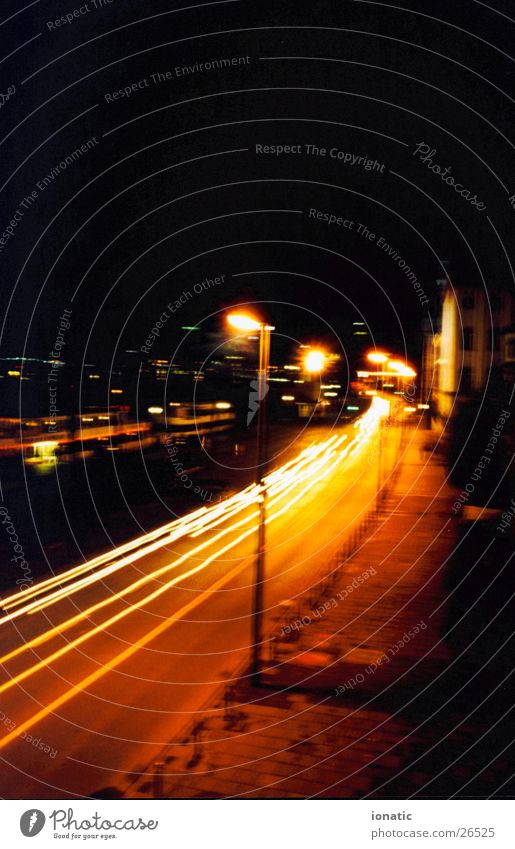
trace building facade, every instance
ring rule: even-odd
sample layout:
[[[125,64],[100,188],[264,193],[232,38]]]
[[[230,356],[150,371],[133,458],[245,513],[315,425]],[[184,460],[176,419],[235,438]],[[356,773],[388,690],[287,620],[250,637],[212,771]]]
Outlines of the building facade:
[[[494,383],[500,386],[512,380],[515,361],[514,297],[510,291],[498,290],[490,293],[480,289],[456,286],[446,279],[442,287],[441,313],[433,334],[426,333],[424,364],[424,384],[432,399],[434,415],[437,423],[442,424],[452,415],[457,401],[482,392]]]

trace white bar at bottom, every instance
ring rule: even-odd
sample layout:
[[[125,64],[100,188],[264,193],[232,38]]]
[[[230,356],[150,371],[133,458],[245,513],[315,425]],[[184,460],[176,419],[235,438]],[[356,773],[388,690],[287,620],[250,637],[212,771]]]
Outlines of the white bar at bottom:
[[[368,849],[372,847],[391,847],[397,849],[444,849],[449,846],[479,849],[512,849],[515,845],[513,820],[514,804],[508,800],[407,801],[297,800],[169,800],[118,800],[36,801],[2,800],[0,804],[2,827],[2,845],[6,847],[39,847],[81,845],[167,849],[273,849],[279,847],[300,847],[338,849]],[[27,843],[34,836],[34,844]]]

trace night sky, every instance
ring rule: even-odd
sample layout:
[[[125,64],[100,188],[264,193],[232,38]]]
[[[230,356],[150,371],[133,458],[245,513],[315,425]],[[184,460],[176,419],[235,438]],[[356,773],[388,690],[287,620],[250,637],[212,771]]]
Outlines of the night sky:
[[[71,326],[66,335],[66,359],[110,366],[128,349],[139,351],[169,302],[190,293],[166,322],[151,354],[166,355],[183,345],[184,326],[200,325],[194,341],[200,359],[224,342],[223,310],[237,302],[256,302],[277,328],[275,355],[283,356],[299,342],[316,340],[353,358],[352,321],[365,320],[369,333],[362,345],[379,344],[418,360],[423,319],[438,315],[437,280],[449,273],[454,281],[492,288],[512,285],[510,235],[513,225],[509,108],[515,78],[507,22],[512,3],[407,1],[396,7],[374,2],[220,2],[201,4],[116,0],[76,5],[72,2],[2,3],[3,92],[16,88],[2,107],[2,232],[18,212],[18,221],[1,247],[2,297],[8,307],[0,354],[49,357],[63,309],[71,309]],[[431,166],[452,175],[469,197],[461,197]],[[421,289],[417,291],[401,266],[407,263]],[[86,149],[62,167],[65,158],[84,145]],[[223,276],[223,282],[202,288],[201,282]],[[327,223],[330,214],[348,224]],[[292,148],[277,156],[277,146]]]

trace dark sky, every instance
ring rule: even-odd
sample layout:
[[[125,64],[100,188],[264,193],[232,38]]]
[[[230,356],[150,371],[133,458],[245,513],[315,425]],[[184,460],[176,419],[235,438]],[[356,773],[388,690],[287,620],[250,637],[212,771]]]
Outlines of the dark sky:
[[[34,2],[22,11],[18,0],[2,3],[2,56],[2,92],[17,89],[2,107],[2,232],[21,209],[14,231],[1,247],[2,297],[9,304],[0,355],[48,356],[63,308],[73,310],[66,352],[71,360],[107,364],[125,349],[139,349],[167,306],[184,291],[191,294],[164,326],[155,353],[167,352],[182,340],[181,326],[200,323],[199,352],[222,339],[221,311],[240,300],[259,301],[284,339],[324,341],[345,348],[353,320],[365,320],[373,340],[416,359],[420,346],[421,321],[439,310],[435,282],[448,268],[454,280],[477,286],[512,286],[510,235],[515,217],[509,198],[515,188],[510,172],[513,90],[513,3],[404,1],[398,8],[376,2],[224,2],[190,5],[165,0],[96,2]],[[462,197],[429,166],[446,167],[470,198]],[[256,145],[295,146],[290,154],[256,154]],[[407,263],[429,301],[424,305],[400,264]],[[348,227],[313,218],[312,209],[347,220]],[[93,139],[89,150],[62,169],[64,157]],[[222,59],[237,60],[230,67],[202,69],[198,65]],[[197,293],[194,285],[224,275],[223,283]],[[420,143],[435,151],[429,164],[415,150]],[[113,93],[135,84],[140,87],[115,100]],[[34,189],[38,192],[31,207],[19,206]],[[326,150],[325,156],[307,152],[307,144]],[[36,187],[48,174],[55,176],[42,191]],[[330,156],[331,149],[350,155],[347,161]],[[377,161],[376,170],[364,170],[364,160]],[[178,76],[175,67],[194,69]],[[64,14],[71,22],[55,23]]]

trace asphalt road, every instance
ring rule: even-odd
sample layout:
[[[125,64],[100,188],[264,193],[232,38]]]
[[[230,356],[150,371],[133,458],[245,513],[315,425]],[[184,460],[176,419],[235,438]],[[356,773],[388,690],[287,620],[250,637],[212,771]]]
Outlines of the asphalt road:
[[[34,596],[4,601],[6,608],[0,619],[2,675],[0,689],[0,755],[2,759],[0,794],[5,798],[57,798],[89,795],[108,785],[126,786],[131,774],[157,757],[165,744],[182,730],[221,682],[230,679],[249,655],[250,619],[257,513],[256,492],[250,489],[223,502],[202,508],[196,517],[186,517],[121,551],[106,553],[104,558],[60,582],[36,588]],[[352,527],[373,504],[377,486],[378,419],[373,407],[358,423],[346,425],[329,435],[320,431],[304,437],[306,444],[315,438],[316,446],[270,475],[269,479],[265,597],[265,634],[269,633],[279,602],[301,594],[318,579],[321,570]]]

